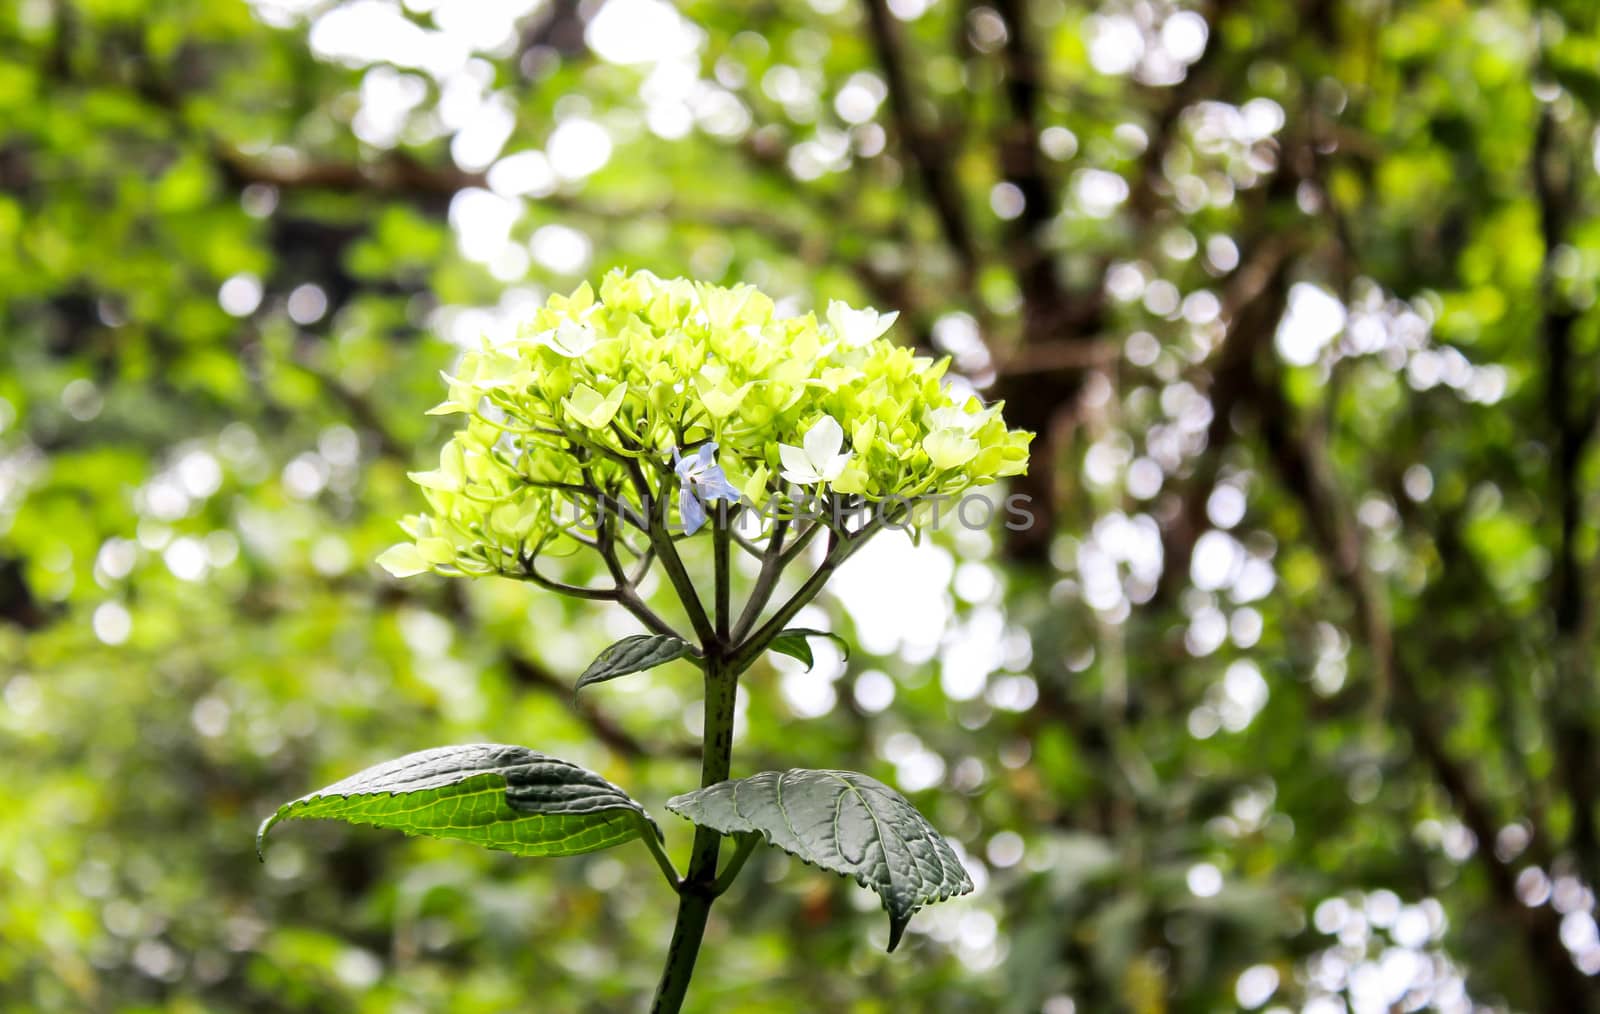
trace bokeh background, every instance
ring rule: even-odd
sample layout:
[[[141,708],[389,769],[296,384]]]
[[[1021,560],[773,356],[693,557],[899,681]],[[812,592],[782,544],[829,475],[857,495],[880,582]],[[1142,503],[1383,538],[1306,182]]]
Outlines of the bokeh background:
[[[1035,529],[880,538],[806,618],[854,644],[848,663],[828,644],[812,673],[777,656],[749,676],[734,767],[855,767],[900,787],[958,843],[978,892],[921,914],[894,956],[874,896],[766,851],[716,910],[691,1000],[702,1011],[1596,1011],[1600,949],[1592,887],[1600,877],[1597,501],[1600,29],[1592,3],[1446,0],[694,0],[11,0],[0,4],[0,1009],[7,1011],[625,1011],[645,1003],[664,952],[673,905],[641,848],[541,862],[323,823],[285,827],[258,865],[251,833],[275,804],[383,758],[425,746],[480,739],[525,744],[596,768],[654,807],[693,781],[697,682],[685,665],[609,684],[572,707],[571,679],[628,617],[505,582],[391,581],[371,563],[421,501],[404,476],[437,453],[439,377],[466,343],[511,332],[541,298],[618,265],[764,287],[797,313],[839,298],[902,311],[899,339],[955,358],[955,372],[1039,436],[1026,491],[1042,517]],[[687,826],[663,816],[681,858]]]

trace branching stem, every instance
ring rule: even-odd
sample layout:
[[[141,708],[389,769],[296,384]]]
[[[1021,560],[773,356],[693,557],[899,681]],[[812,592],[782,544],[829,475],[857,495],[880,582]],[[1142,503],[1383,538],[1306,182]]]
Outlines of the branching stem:
[[[657,837],[655,828],[647,824],[640,837],[645,843],[661,870],[669,885],[676,891],[682,890],[682,878]]]
[[[737,641],[747,634],[772,596],[783,568],[783,542],[790,522],[779,519],[775,524],[766,549],[762,557],[762,563],[754,586],[743,610],[731,633],[732,638]]]
[[[705,675],[704,733],[700,782],[702,789],[729,779],[738,678],[755,661],[794,615],[815,597],[834,570],[891,519],[880,515],[852,534],[830,529],[828,552],[824,560],[793,595],[753,634],[742,633],[756,621],[775,590],[784,567],[816,532],[827,526],[816,522],[789,546],[783,545],[788,523],[779,521],[764,553],[760,574],[736,624],[730,631],[731,519],[724,511],[717,511],[713,536],[715,583],[713,630],[711,636],[702,635]],[[688,871],[678,883],[679,909],[665,965],[652,1008],[653,1014],[675,1014],[680,1010],[691,979],[713,901],[733,884],[761,836],[739,835],[737,851],[719,874],[718,863],[722,834],[705,827],[696,828]]]
[[[748,834],[740,837],[737,850],[713,885],[714,896],[720,896],[730,887],[741,871],[745,862],[758,844],[763,840],[760,834]]]

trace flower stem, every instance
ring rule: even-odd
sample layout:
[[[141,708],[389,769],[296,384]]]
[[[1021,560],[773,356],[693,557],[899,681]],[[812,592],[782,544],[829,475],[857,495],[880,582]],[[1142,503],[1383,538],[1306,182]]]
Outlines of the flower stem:
[[[715,514],[713,520],[715,528],[713,533],[714,557],[714,620],[716,637],[719,643],[726,645],[730,639],[731,616],[731,571],[730,550],[732,534],[732,522],[726,501],[717,501],[714,505]]]
[[[815,596],[829,575],[884,522],[881,517],[848,539],[832,532],[827,559],[765,625],[735,645],[729,643],[732,613],[727,586],[731,578],[726,519],[719,525],[714,542],[715,577],[714,616],[695,625],[701,636],[705,673],[704,723],[700,785],[703,789],[727,780],[730,774],[736,695],[739,676],[748,668],[794,614]],[[697,825],[687,873],[678,884],[679,908],[664,968],[652,1008],[652,1014],[676,1014],[681,1008],[694,970],[712,904],[730,886],[756,842],[753,837],[739,843],[739,850],[720,877],[717,871],[722,834]],[[768,552],[781,560],[777,570],[782,570],[781,540],[775,540]],[[773,573],[759,594],[769,597],[777,582]],[[654,521],[651,527],[652,542],[666,534]],[[749,606],[741,623],[750,621]],[[681,596],[684,589],[674,580]],[[696,594],[690,584],[688,596]]]
[[[883,525],[881,518],[874,521],[860,531],[847,537],[831,534],[829,551],[824,560],[790,599],[780,607],[770,619],[733,649],[731,664],[735,670],[742,671],[754,662],[799,610],[814,599],[836,568],[842,564]]]
[[[766,550],[763,556],[759,573],[745,606],[731,632],[732,638],[736,641],[743,638],[754,624],[775,590],[783,568],[783,544],[789,525],[788,520],[780,519],[775,524]]]
[[[716,639],[716,633],[711,620],[707,615],[693,582],[677,551],[670,533],[666,527],[667,500],[665,496],[656,498],[639,463],[630,461],[627,466],[632,480],[641,498],[647,506],[648,522],[647,537],[690,620],[692,626],[703,647],[709,647]]]
[[[754,833],[738,836],[738,845],[734,855],[725,866],[714,886],[714,895],[719,896],[729,888],[736,879],[746,861],[763,838],[760,834]]]
[[[718,888],[717,866],[722,835],[708,828],[697,826],[689,867],[679,887],[679,908],[666,962],[651,1011],[655,1014],[675,1014],[680,1010],[694,969],[709,913]],[[737,675],[718,654],[707,658],[701,784],[702,788],[727,780],[730,771]]]

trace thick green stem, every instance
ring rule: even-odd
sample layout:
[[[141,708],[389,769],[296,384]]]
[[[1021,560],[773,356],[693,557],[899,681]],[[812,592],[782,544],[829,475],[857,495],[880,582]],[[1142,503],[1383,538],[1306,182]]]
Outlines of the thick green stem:
[[[717,866],[722,836],[714,830],[697,826],[688,870],[679,888],[680,902],[674,931],[652,1010],[656,1014],[675,1014],[681,1007],[694,969],[710,909],[718,888]],[[706,787],[726,780],[730,774],[737,675],[719,656],[707,659],[701,786]]]
[[[884,521],[880,517],[848,539],[832,533],[827,559],[765,625],[734,646],[731,642],[732,611],[730,597],[729,521],[721,518],[714,534],[715,585],[714,616],[696,623],[705,661],[705,691],[701,783],[703,789],[729,779],[738,678],[794,614],[815,596],[832,571],[853,553]],[[756,842],[753,838],[740,843],[739,851],[720,877],[717,871],[722,834],[705,827],[696,827],[689,868],[679,884],[679,909],[665,965],[652,1008],[653,1014],[675,1014],[680,1010],[693,973],[713,901],[730,885]],[[770,597],[787,556],[782,555],[780,537],[767,551],[780,561],[757,594]],[[671,577],[675,558],[669,539],[660,555]],[[693,615],[700,604],[690,584],[685,604]],[[666,534],[653,516],[650,534],[653,542]],[[761,605],[756,603],[752,614],[748,605],[741,626],[760,614]],[[675,578],[673,584],[684,598],[684,584]]]

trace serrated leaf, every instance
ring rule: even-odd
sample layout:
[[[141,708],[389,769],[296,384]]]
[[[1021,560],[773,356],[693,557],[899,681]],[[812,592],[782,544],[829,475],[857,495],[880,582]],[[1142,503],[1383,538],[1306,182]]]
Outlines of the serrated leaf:
[[[667,808],[695,823],[728,835],[759,832],[767,841],[811,865],[850,877],[879,894],[891,922],[889,950],[894,951],[911,916],[925,905],[970,892],[974,886],[950,845],[904,797],[871,777],[850,771],[796,769],[784,772],[765,772],[748,778],[726,781],[669,799]]]
[[[574,688],[574,693],[586,686],[607,681],[636,672],[644,671],[691,654],[694,649],[686,642],[672,635],[649,634],[645,635],[631,635],[616,642],[604,650],[579,677]]]
[[[648,813],[625,793],[591,770],[521,747],[492,744],[474,744],[428,749],[379,764],[287,804],[262,823],[257,834],[258,856],[270,829],[284,819],[323,818],[396,829],[409,835],[465,840],[487,848],[529,856],[574,856],[622,844],[646,833],[662,834]]]
[[[832,632],[808,628],[789,628],[780,632],[768,645],[769,649],[797,659],[806,665],[807,672],[814,667],[814,657],[808,641],[809,637],[824,637],[834,640],[839,646],[847,659],[849,651],[848,644],[840,635]]]

